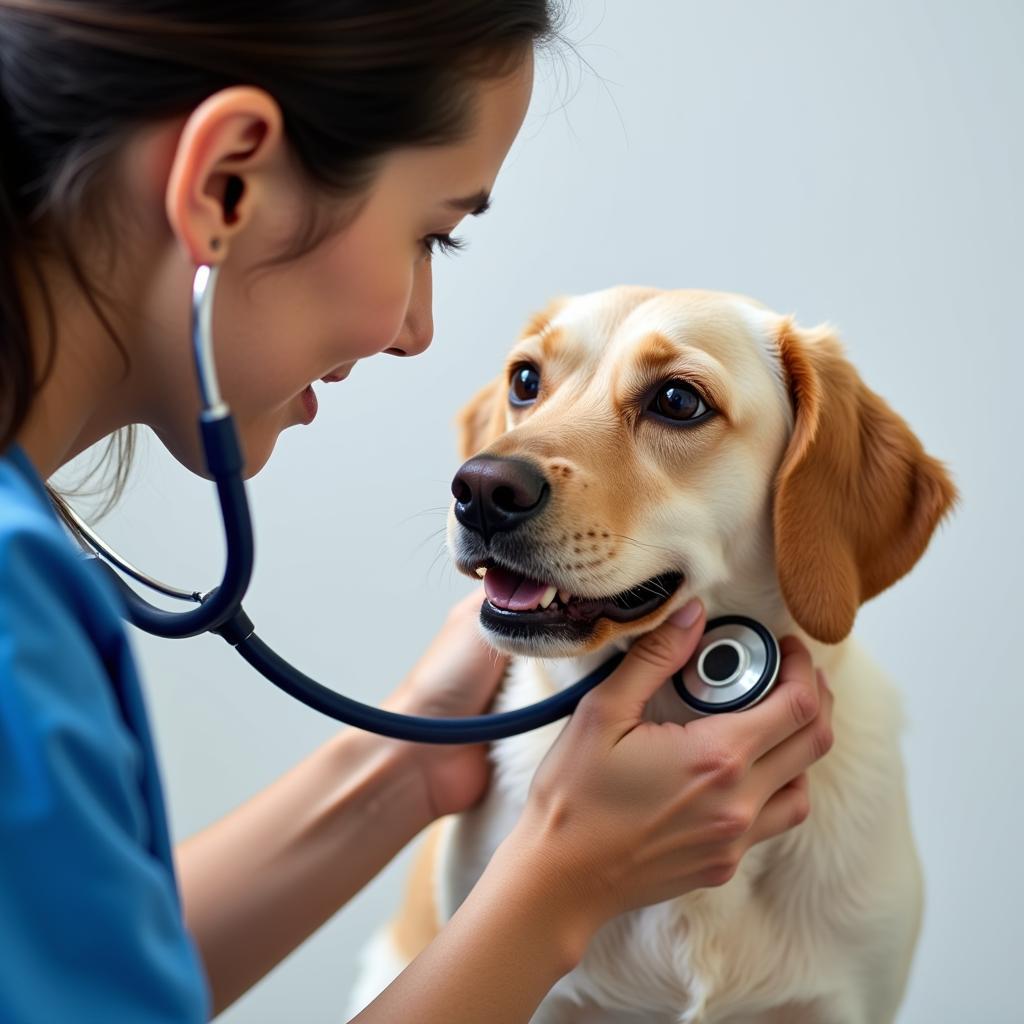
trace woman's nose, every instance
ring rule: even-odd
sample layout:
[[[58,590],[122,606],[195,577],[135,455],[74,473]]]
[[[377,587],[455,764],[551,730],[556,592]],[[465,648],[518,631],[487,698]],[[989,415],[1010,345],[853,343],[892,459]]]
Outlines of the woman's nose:
[[[432,313],[428,307],[425,316],[419,315],[414,317],[410,312],[394,345],[385,351],[389,354],[400,356],[412,356],[420,354],[428,348],[432,340],[433,330]]]
[[[432,280],[429,263],[425,263],[422,270],[416,276],[404,324],[393,346],[385,351],[390,354],[404,356],[411,356],[420,354],[428,348],[432,340],[433,332],[432,305]]]

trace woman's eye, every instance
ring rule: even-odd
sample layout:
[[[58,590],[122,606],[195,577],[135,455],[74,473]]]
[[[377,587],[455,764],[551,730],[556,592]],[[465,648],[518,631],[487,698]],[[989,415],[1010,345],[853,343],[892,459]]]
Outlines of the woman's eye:
[[[437,250],[447,255],[465,248],[467,243],[462,239],[446,233],[435,233],[426,236],[422,241],[427,254],[431,257]]]
[[[709,411],[700,395],[689,385],[680,381],[670,381],[660,387],[649,406],[649,410],[664,418],[678,422],[692,421],[701,417]]]
[[[539,392],[540,382],[540,372],[531,365],[522,365],[513,372],[510,388],[510,401],[515,405],[527,405],[535,401]]]

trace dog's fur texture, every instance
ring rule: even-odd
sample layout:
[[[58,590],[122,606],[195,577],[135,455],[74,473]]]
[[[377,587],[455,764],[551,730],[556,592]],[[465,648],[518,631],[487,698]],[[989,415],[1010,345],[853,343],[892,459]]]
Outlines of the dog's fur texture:
[[[828,326],[809,330],[737,294],[621,287],[557,301],[528,325],[501,375],[472,400],[460,417],[463,453],[527,458],[543,469],[552,489],[550,501],[525,538],[531,566],[553,566],[542,577],[573,593],[603,597],[672,568],[686,575],[669,602],[640,621],[621,625],[602,619],[592,640],[580,646],[489,635],[492,644],[527,658],[515,659],[493,710],[520,708],[564,687],[697,594],[711,616],[740,612],[764,622],[777,635],[801,636],[834,689],[833,747],[809,772],[811,814],[800,826],[751,848],[729,882],[622,915],[595,934],[580,965],[554,987],[533,1017],[534,1024],[884,1024],[893,1020],[904,993],[922,914],[922,876],[910,828],[899,742],[902,720],[898,692],[849,635],[859,606],[911,569],[957,496],[948,475],[883,399],[866,387]],[[349,1015],[373,1000],[450,918],[520,814],[534,772],[564,721],[492,745],[493,786],[474,810],[436,822],[420,847],[400,913],[366,951]],[[643,411],[653,389],[669,379],[691,382],[718,413],[698,426],[668,424]],[[541,370],[541,392],[532,407],[514,409],[507,400],[511,372],[526,361]],[[648,705],[647,718],[685,722],[692,718],[668,682]],[[448,541],[460,569],[471,574],[468,532],[452,516]]]

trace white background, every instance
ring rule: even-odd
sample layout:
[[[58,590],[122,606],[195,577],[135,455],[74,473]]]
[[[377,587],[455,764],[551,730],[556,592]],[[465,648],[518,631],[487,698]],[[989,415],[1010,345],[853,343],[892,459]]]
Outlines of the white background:
[[[554,295],[625,283],[744,292],[808,324],[832,320],[867,382],[904,415],[932,453],[948,463],[963,494],[962,505],[909,577],[862,609],[856,632],[903,687],[910,723],[905,743],[913,819],[927,874],[927,918],[900,1024],[1006,1024],[1021,1020],[1022,844],[1021,530],[1021,337],[1024,5],[1017,2],[683,2],[579,0],[568,33],[594,71],[572,59],[541,61],[532,112],[497,184],[492,212],[466,228],[470,251],[436,265],[436,329],[433,347],[415,362],[383,358],[357,367],[349,381],[321,392],[321,414],[312,428],[289,431],[250,490],[258,528],[257,576],[247,606],[263,637],[306,670],[358,698],[378,702],[396,685],[467,585],[437,556],[456,457],[451,419],[462,402],[493,375],[526,316]],[[216,639],[159,641],[137,640],[177,838],[199,830],[269,782],[334,732],[334,725],[273,690]],[[109,537],[149,570],[191,587],[212,585],[222,552],[212,491],[173,464],[155,442],[145,446],[126,498],[104,527]],[[411,846],[342,912],[221,1019],[232,1024],[339,1021],[359,948],[395,905]]]

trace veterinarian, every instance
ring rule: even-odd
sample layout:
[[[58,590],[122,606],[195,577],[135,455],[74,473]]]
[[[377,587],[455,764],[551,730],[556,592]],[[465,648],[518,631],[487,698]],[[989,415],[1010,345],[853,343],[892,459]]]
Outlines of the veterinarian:
[[[465,215],[481,212],[529,103],[535,47],[552,39],[552,12],[543,0],[298,0],[291,4],[207,0],[0,0],[0,950],[0,1021],[182,1022],[204,1020],[232,1003],[350,899],[432,820],[477,804],[490,783],[486,747],[409,744],[347,729],[226,819],[171,851],[158,767],[135,664],[114,591],[88,573],[52,511],[45,482],[59,467],[96,442],[108,440],[126,469],[131,424],[148,424],[182,465],[200,472],[189,339],[190,291],[197,265],[221,267],[214,322],[221,382],[240,429],[249,476],[264,466],[282,429],[313,419],[312,380],[342,380],[361,358],[419,355],[431,342],[431,259]],[[579,961],[593,931],[617,913],[725,882],[750,846],[798,824],[809,812],[805,770],[830,744],[831,697],[800,642],[786,638],[780,683],[761,705],[683,727],[640,722],[645,701],[688,659],[701,634],[705,612],[695,601],[635,645],[616,672],[581,702],[540,768],[526,810],[462,907],[412,965],[357,1019],[368,1022],[525,1022],[550,987]],[[485,710],[503,670],[475,639],[479,593],[456,605],[435,641],[385,705],[409,713],[463,715]]]

